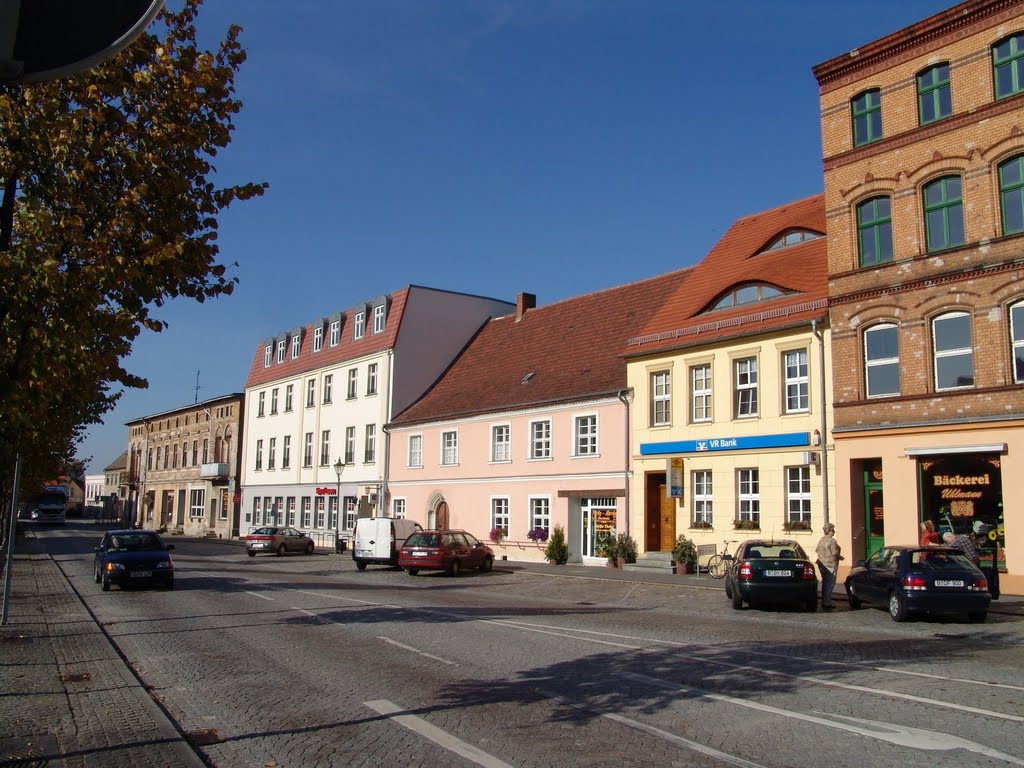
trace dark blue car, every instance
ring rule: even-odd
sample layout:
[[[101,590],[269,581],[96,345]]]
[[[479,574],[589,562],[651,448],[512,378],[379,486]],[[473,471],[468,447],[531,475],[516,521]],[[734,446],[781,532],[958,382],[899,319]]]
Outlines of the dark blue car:
[[[882,548],[865,561],[858,561],[846,579],[845,585],[850,607],[857,610],[863,602],[886,606],[894,621],[904,621],[914,613],[966,614],[971,621],[981,622],[985,620],[992,597],[986,576],[960,549],[937,546],[915,547],[887,546]]]
[[[156,532],[144,530],[125,529],[108,531],[95,551],[94,564],[95,583],[101,584],[103,591],[108,591],[113,583],[122,586],[156,586],[166,589],[174,589],[174,565],[169,553],[175,545],[165,544]]]

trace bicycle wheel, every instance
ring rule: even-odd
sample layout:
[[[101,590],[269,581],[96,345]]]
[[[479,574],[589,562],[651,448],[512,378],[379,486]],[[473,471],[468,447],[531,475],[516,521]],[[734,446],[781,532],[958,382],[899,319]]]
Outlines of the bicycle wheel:
[[[726,573],[726,565],[721,554],[715,554],[709,559],[707,567],[709,574],[716,579],[720,579],[724,577]]]

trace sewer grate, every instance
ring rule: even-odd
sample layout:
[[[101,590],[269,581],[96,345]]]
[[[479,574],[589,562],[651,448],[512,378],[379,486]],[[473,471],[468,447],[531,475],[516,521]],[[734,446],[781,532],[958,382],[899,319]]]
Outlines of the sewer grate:
[[[78,673],[62,674],[58,676],[58,680],[63,683],[71,683],[76,682],[91,681],[93,677],[92,673],[85,672],[83,673]]]
[[[205,746],[220,743],[223,739],[217,730],[213,728],[185,732],[184,736],[187,741],[194,746]]]

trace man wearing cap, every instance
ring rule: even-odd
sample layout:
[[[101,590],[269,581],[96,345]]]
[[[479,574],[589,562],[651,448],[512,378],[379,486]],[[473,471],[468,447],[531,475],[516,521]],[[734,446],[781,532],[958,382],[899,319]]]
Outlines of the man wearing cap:
[[[832,610],[832,596],[837,579],[838,563],[843,559],[840,546],[834,537],[835,527],[832,523],[826,523],[823,529],[823,534],[816,547],[817,563],[821,576],[821,597],[823,610]]]

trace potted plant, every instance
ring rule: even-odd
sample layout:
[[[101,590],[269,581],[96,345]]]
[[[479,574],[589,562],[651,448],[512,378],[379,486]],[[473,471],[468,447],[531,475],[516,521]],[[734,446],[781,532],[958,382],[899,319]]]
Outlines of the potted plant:
[[[759,530],[759,522],[749,519],[736,519],[734,522],[734,530]]]
[[[695,543],[684,535],[680,535],[676,541],[672,551],[672,557],[676,565],[676,574],[693,573],[697,562],[697,552]]]
[[[606,566],[613,568],[618,566],[618,551],[616,538],[614,532],[609,532],[598,533],[596,544],[596,551],[599,556],[603,556],[607,559]]]
[[[626,563],[635,563],[637,556],[637,543],[630,535],[624,532],[620,532],[616,538],[616,553],[619,567]]]
[[[547,529],[539,526],[530,529],[526,535],[528,539],[540,543],[547,542],[549,535]]]
[[[490,540],[496,544],[500,545],[507,535],[507,531],[501,527],[495,527],[490,530],[489,536]]]
[[[811,526],[809,521],[800,520],[792,521],[788,520],[783,523],[783,529],[788,532],[799,531],[805,531],[810,530]]]
[[[569,548],[565,538],[565,532],[561,525],[555,525],[552,532],[545,549],[545,557],[551,564],[564,565],[567,561],[569,557]]]
[[[698,519],[693,521],[690,527],[693,529],[697,529],[708,530],[712,529],[712,523],[702,519]]]

